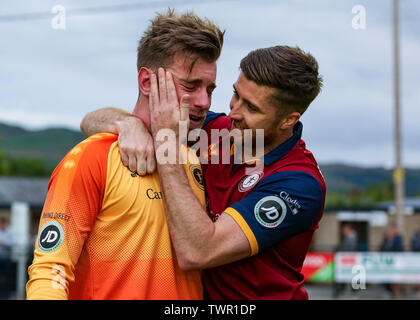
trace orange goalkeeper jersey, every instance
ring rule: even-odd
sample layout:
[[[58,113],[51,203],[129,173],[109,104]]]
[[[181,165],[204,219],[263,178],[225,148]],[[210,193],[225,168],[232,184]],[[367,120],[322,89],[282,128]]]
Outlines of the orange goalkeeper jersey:
[[[116,136],[111,134],[97,134],[85,140],[73,148],[60,163],[53,173],[48,186],[48,193],[41,216],[33,263],[29,268],[29,280],[27,284],[27,299],[202,299],[201,273],[197,271],[183,272],[178,266],[174,250],[171,244],[164,208],[158,173],[141,177],[129,171],[121,162]],[[190,184],[201,203],[205,205],[204,185],[199,164],[184,164]],[[188,211],[188,203],[184,207]]]

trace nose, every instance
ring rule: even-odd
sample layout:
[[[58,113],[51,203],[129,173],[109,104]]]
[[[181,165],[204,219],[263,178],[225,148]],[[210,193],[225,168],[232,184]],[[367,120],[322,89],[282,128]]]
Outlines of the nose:
[[[229,118],[233,120],[238,121],[242,120],[243,118],[241,111],[241,107],[240,102],[239,100],[232,97],[230,104],[230,108],[231,110],[229,114]]]
[[[200,90],[197,90],[196,94],[194,95],[193,104],[196,107],[207,110],[210,108],[211,102],[211,95],[209,95],[206,89],[207,88],[200,88]]]

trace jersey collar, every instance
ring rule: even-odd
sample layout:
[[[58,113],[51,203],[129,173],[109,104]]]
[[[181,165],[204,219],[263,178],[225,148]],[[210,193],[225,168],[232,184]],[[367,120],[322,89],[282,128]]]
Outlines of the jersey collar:
[[[257,161],[263,161],[264,165],[270,165],[284,156],[292,150],[300,140],[302,135],[303,125],[299,120],[295,125],[293,129],[293,134],[290,138],[267,154],[261,159],[258,158],[249,160],[241,163],[241,165],[245,165],[254,166],[259,163]],[[232,169],[236,168],[239,160],[235,161],[234,159],[235,155],[234,150],[234,145],[231,145],[231,151],[230,149],[232,165],[233,163]]]

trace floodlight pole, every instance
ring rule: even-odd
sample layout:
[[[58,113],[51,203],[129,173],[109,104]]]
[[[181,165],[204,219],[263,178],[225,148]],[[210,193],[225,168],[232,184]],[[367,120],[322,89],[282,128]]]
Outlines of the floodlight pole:
[[[396,221],[399,232],[403,235],[404,229],[404,171],[401,158],[401,128],[400,121],[401,123],[400,108],[400,63],[399,40],[399,0],[393,0],[393,27],[394,61],[394,91],[395,113],[395,168],[394,173],[395,197],[396,217]]]

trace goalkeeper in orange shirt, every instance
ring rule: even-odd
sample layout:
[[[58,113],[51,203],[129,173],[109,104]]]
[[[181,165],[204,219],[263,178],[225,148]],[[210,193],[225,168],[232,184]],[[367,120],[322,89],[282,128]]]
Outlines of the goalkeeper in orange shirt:
[[[29,280],[27,284],[27,299],[202,299],[201,271],[184,271],[179,268],[172,246],[166,221],[158,173],[140,176],[128,170],[121,161],[117,135],[104,133],[92,136],[74,147],[59,164],[53,173],[48,186],[48,193],[41,216],[33,263],[29,268]],[[157,67],[164,67],[174,75],[178,99],[188,92],[191,105],[189,129],[201,128],[211,103],[211,95],[216,85],[216,62],[221,52],[224,33],[210,21],[202,19],[191,13],[179,16],[169,9],[168,14],[158,14],[139,42],[137,61],[139,96],[132,115],[133,125],[142,126],[137,117],[145,124],[144,130],[150,130],[149,98],[151,74],[157,71]],[[197,172],[199,165],[188,163],[184,165],[190,184],[201,203],[205,207],[204,183]]]

